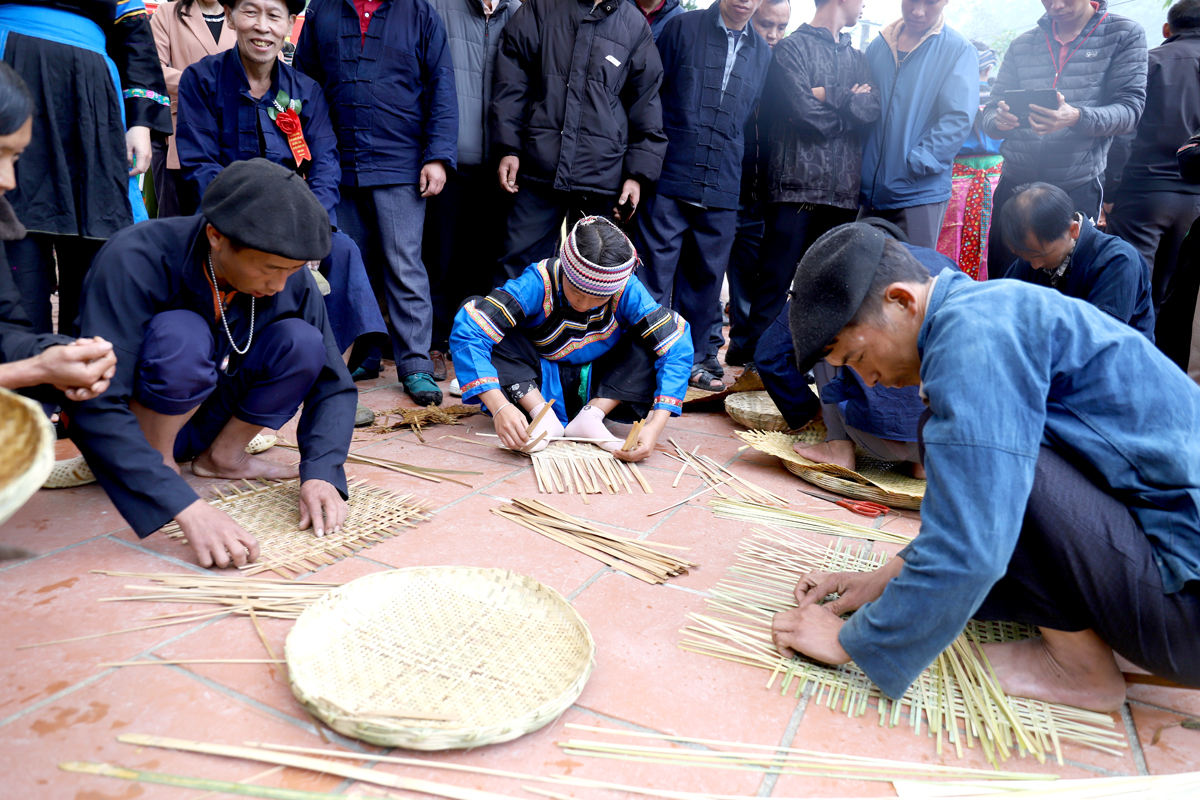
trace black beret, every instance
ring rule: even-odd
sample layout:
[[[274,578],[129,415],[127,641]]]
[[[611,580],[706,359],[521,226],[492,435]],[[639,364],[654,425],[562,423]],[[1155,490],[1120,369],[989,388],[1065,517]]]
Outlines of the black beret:
[[[822,357],[827,346],[854,316],[863,302],[878,269],[888,235],[875,224],[856,222],[839,226],[822,235],[806,252],[798,265],[792,287],[789,320],[797,366],[803,375]]]
[[[331,250],[331,228],[328,214],[302,177],[291,170],[262,158],[231,163],[209,185],[201,205],[202,214],[221,234],[250,248],[292,260],[319,261],[328,256]]]

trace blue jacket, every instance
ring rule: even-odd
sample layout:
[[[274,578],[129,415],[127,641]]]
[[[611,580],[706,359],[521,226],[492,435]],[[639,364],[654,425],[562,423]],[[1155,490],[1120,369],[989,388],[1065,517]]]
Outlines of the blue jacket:
[[[313,160],[303,164],[300,171],[306,175],[309,186],[330,215],[331,224],[335,226],[341,171],[338,160],[337,141],[329,116],[329,110],[319,86],[312,79],[281,62],[276,65],[270,90],[257,101],[249,94],[249,83],[238,51],[236,47],[221,53],[206,57],[185,69],[179,82],[176,142],[183,176],[195,189],[197,198],[201,198],[212,180],[230,163],[260,157],[296,169],[286,136],[268,114],[279,92],[301,103],[299,115],[305,140]]]
[[[1151,297],[1151,269],[1135,247],[1122,239],[1099,231],[1085,217],[1068,271],[1057,287],[1065,295],[1083,300],[1138,330],[1154,342],[1155,315]],[[1049,272],[1033,268],[1027,260],[1016,260],[1003,277],[1051,287]]]
[[[657,41],[667,22],[687,11],[681,4],[679,0],[664,0],[663,6],[649,23],[653,39]],[[628,2],[636,4],[636,0],[628,0]],[[638,11],[644,15],[639,5]]]
[[[454,72],[444,24],[427,0],[384,1],[371,19],[364,43],[358,16],[351,0],[311,0],[294,58],[293,64],[323,87],[337,134],[345,185],[363,187],[418,183],[423,164],[439,160],[449,167],[457,166],[458,111]]]
[[[877,601],[866,604],[843,625],[838,640],[850,656],[889,697],[897,697],[958,635],[1006,570],[1020,533],[1041,444],[1049,444],[1125,505],[1149,540],[1162,577],[1162,592],[1172,594],[1200,575],[1200,387],[1143,336],[1085,302],[1014,281],[974,282],[966,274],[942,274],[933,288],[918,338],[922,387],[932,414],[922,431],[928,484],[921,508],[922,528],[905,557],[905,564]]]
[[[904,208],[946,201],[951,195],[952,163],[970,132],[979,106],[978,50],[966,39],[947,26],[936,27],[898,66],[893,44],[903,22],[888,25],[868,47],[866,53],[881,100],[881,120],[868,131],[864,145],[860,194],[864,205],[881,210]]]
[[[739,201],[744,140],[743,127],[760,94],[771,55],[768,45],[748,23],[724,92],[721,87],[727,55],[727,36],[722,25],[717,3],[706,9],[681,14],[664,28],[657,45],[665,71],[661,91],[664,125],[669,144],[656,191],[662,195],[718,209],[736,209]]]

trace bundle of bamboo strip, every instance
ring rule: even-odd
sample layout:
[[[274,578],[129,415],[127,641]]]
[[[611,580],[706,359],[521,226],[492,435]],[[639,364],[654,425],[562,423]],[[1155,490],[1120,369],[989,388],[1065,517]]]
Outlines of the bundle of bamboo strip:
[[[660,584],[672,577],[687,573],[688,569],[697,565],[661,551],[661,549],[688,549],[662,544],[652,544],[611,534],[590,523],[559,511],[548,505],[532,499],[514,499],[511,503],[492,510],[495,514],[532,530],[631,576],[652,584]]]
[[[728,498],[714,497],[708,503],[716,516],[726,519],[780,526],[835,536],[904,544],[911,542],[915,535],[908,535],[836,520],[788,509],[783,509],[759,503],[740,501]]]
[[[642,475],[636,464],[618,460],[609,452],[593,444],[558,440],[542,451],[532,454],[534,472],[540,491],[544,493],[571,493],[577,490],[586,505],[588,501],[588,494],[617,494],[623,489],[632,494],[634,485],[639,485],[645,493],[650,494],[654,491]]]
[[[725,579],[710,591],[707,614],[691,614],[680,648],[771,671],[768,688],[782,675],[781,692],[799,695],[809,688],[816,703],[840,708],[852,717],[865,714],[873,703],[883,725],[897,726],[904,714],[916,734],[926,724],[940,754],[948,741],[961,758],[963,747],[979,746],[990,762],[997,765],[1015,751],[1042,759],[1052,752],[1062,764],[1061,742],[1070,740],[1118,755],[1126,745],[1123,735],[1115,731],[1112,716],[1044,702],[1006,696],[999,687],[979,644],[1029,637],[1032,630],[1010,623],[971,622],[966,632],[927,669],[900,700],[889,700],[854,663],[832,668],[802,658],[784,659],[775,648],[770,634],[773,615],[796,607],[793,589],[799,578],[811,571],[871,571],[886,563],[886,554],[869,552],[866,546],[833,545],[824,549],[794,534],[779,529],[755,530],[756,536],[743,542],[736,562]]]
[[[128,596],[99,598],[99,602],[141,601],[159,603],[163,602],[205,606],[209,608],[153,616],[145,619],[148,624],[126,629],[92,634],[74,638],[19,646],[20,649],[63,643],[155,628],[195,623],[226,615],[249,616],[283,619],[296,619],[306,608],[341,583],[311,582],[186,573],[137,573],[94,570],[95,574],[146,581],[156,585],[131,584],[124,587],[138,593]]]
[[[788,502],[785,498],[756,485],[737,475],[708,456],[697,454],[698,447],[689,452],[679,445],[672,437],[669,441],[676,451],[675,456],[666,452],[667,457],[683,464],[671,486],[676,488],[689,466],[705,481],[709,488],[722,498],[730,498],[722,487],[730,489],[745,501],[772,506],[787,506]]]

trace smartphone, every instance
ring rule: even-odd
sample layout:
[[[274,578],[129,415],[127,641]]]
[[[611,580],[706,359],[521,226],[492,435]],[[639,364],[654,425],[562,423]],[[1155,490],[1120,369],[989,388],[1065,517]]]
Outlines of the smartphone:
[[[625,224],[629,222],[635,211],[635,206],[628,197],[624,202],[620,203],[617,208],[618,223]]]
[[[1054,89],[1007,90],[1001,98],[1009,107],[1011,113],[1022,121],[1027,121],[1030,114],[1030,106],[1034,105],[1051,110],[1058,108],[1058,92]]]

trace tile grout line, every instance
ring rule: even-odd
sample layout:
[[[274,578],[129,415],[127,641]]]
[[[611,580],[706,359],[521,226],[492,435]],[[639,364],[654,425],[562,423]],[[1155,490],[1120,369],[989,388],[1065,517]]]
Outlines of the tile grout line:
[[[142,553],[186,569],[192,572],[198,572],[204,574],[212,574],[213,571],[168,555],[156,552],[137,543],[128,542],[117,538],[113,538],[112,534],[109,534],[104,537],[111,541]]]
[[[1130,745],[1130,751],[1136,766],[1139,775],[1146,776],[1150,774],[1135,723],[1128,702],[1121,705],[1120,714],[1126,728],[1126,735]]]
[[[780,742],[780,754],[783,755],[782,749],[791,747],[805,715],[806,709],[813,692],[814,687],[810,684],[804,691],[796,707],[793,711]],[[758,797],[769,797],[773,794],[780,776],[780,772],[770,772],[764,776],[756,795]]]
[[[0,568],[1,573],[21,567],[64,552],[112,535],[126,529],[128,524],[119,528],[87,538],[77,542],[23,559],[16,560]]]
[[[1093,765],[1091,765],[1071,759],[1065,758],[1063,760],[1064,765],[1070,766],[1107,777],[1130,777],[1128,773],[1124,773]]]
[[[1193,718],[1197,716],[1195,714],[1156,704],[1141,700],[1131,698],[1126,702],[1131,705],[1134,704],[1188,718]]]
[[[572,602],[589,587],[606,574],[610,573],[615,571],[608,567],[602,565],[600,569],[569,594],[566,598],[569,604]]]

